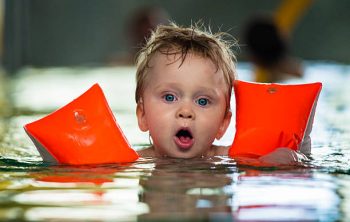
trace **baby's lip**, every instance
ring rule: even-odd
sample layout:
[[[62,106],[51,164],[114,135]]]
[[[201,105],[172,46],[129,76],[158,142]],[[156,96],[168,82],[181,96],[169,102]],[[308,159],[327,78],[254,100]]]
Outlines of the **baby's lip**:
[[[174,137],[174,141],[177,146],[182,150],[186,151],[190,149],[193,145],[194,144],[194,140],[193,135],[190,129],[188,128],[180,128],[177,132]]]

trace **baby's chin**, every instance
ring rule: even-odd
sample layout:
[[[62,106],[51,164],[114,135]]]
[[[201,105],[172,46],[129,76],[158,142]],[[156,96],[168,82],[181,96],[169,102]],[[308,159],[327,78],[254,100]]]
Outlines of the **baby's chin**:
[[[188,159],[201,158],[203,157],[203,153],[195,152],[195,150],[192,150],[187,152],[183,152],[179,150],[179,151],[174,152],[170,152],[166,154],[166,156],[171,158]]]
[[[197,156],[195,155],[169,155],[168,157],[172,158],[183,159],[190,159],[197,158]]]
[[[173,146],[164,148],[165,147],[155,144],[153,144],[153,148],[156,155],[155,156],[162,158],[175,158],[186,159],[201,158],[208,155],[207,154],[211,147],[207,148],[208,149],[199,149],[198,144],[195,145],[188,149],[183,149],[174,145]]]

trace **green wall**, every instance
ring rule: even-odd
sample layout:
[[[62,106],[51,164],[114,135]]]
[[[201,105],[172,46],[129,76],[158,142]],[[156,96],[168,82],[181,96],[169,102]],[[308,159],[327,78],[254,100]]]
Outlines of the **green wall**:
[[[214,30],[228,31],[239,40],[246,20],[251,16],[257,13],[272,13],[281,1],[277,0],[182,0],[175,1],[165,0],[149,0],[145,1],[137,0],[7,0],[5,14],[5,51],[3,61],[4,65],[10,70],[15,70],[20,67],[28,65],[37,66],[65,66],[88,65],[104,65],[109,58],[119,52],[127,51],[129,46],[125,35],[125,22],[132,11],[141,6],[154,4],[163,7],[169,14],[172,20],[180,24],[189,24],[193,21],[203,20],[206,24],[210,24]],[[350,37],[350,30],[349,26],[350,18],[348,11],[350,7],[350,0],[315,0],[311,7],[302,18],[291,37],[292,50],[294,55],[309,60],[329,60],[350,63],[348,44]],[[244,42],[240,41],[241,47],[238,58],[244,60],[245,51]]]

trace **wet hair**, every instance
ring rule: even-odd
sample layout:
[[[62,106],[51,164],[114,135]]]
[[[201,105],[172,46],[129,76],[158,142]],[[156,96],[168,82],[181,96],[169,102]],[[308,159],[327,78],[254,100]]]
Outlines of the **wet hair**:
[[[180,54],[181,64],[185,61],[187,55],[190,53],[209,59],[215,64],[217,70],[221,69],[223,72],[225,81],[228,87],[228,100],[231,95],[232,85],[236,74],[235,67],[236,57],[230,47],[237,45],[235,41],[224,40],[225,37],[230,37],[227,33],[221,32],[213,34],[210,30],[205,30],[202,25],[195,24],[188,27],[181,27],[171,22],[169,25],[160,25],[152,33],[146,44],[138,54],[136,62],[137,66],[136,79],[136,88],[135,97],[136,103],[139,103],[147,82],[147,71],[149,67],[149,63],[152,58],[157,52],[166,55],[173,55]]]

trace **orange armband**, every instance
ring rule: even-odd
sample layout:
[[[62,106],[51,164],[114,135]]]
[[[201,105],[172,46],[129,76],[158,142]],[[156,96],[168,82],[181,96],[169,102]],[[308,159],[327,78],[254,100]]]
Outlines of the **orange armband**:
[[[287,147],[297,151],[300,147],[305,137],[308,137],[310,132],[317,100],[322,87],[321,83],[300,84],[296,85],[270,84],[247,82],[236,80],[234,84],[234,88],[236,100],[236,132],[233,143],[229,150],[229,156],[232,157],[240,156],[257,157],[270,153],[279,147]]]
[[[67,164],[92,164],[132,162],[138,159],[138,154],[132,149],[117,123],[104,95],[102,90],[98,84],[96,84],[80,96],[68,104],[54,112],[38,120],[24,126],[25,130],[37,148],[40,154],[45,162]]]

